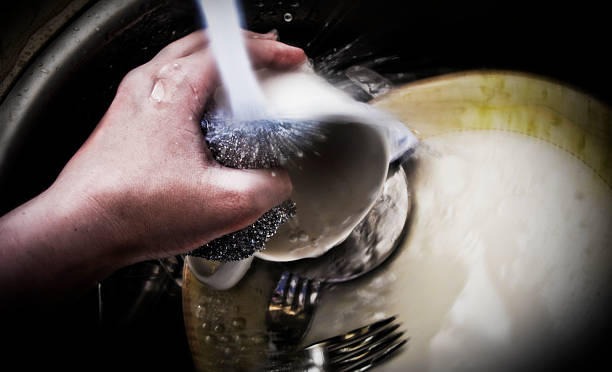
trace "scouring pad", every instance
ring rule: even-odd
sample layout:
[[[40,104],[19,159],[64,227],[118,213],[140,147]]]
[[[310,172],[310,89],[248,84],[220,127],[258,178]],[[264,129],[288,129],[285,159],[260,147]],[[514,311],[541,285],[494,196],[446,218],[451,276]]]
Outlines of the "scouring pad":
[[[296,210],[294,201],[288,200],[270,210],[251,225],[243,229],[218,238],[191,252],[192,255],[215,261],[234,261],[244,259],[264,248],[265,244],[276,232],[279,226],[295,215]]]
[[[238,169],[271,168],[286,165],[294,157],[303,157],[303,148],[308,148],[314,141],[325,137],[317,131],[316,123],[279,120],[260,120],[245,122],[232,122],[221,117],[209,117],[202,119],[202,128],[208,146],[214,158],[222,165]],[[265,244],[276,232],[279,226],[295,215],[296,207],[294,201],[288,200],[266,212],[252,225],[214,240],[194,250],[189,254],[215,261],[232,261],[244,259],[265,248]]]

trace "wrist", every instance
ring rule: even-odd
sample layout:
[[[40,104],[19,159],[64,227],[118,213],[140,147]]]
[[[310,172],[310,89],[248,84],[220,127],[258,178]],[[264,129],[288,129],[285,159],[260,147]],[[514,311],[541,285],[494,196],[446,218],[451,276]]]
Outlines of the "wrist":
[[[17,297],[26,297],[30,300],[45,302],[62,298],[72,292],[82,292],[88,289],[123,265],[122,258],[111,248],[109,228],[105,224],[105,218],[95,211],[91,203],[74,193],[64,193],[52,187],[43,193],[0,219],[0,231],[4,240],[0,245],[0,271],[2,290]]]

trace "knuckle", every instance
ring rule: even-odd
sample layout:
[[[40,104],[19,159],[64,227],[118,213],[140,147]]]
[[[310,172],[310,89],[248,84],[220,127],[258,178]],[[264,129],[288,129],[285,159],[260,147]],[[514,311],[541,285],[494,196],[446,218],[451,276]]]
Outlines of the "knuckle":
[[[240,228],[249,225],[262,215],[264,211],[258,200],[256,193],[250,190],[229,189],[231,190],[226,190],[226,196],[225,198],[228,204],[228,208],[234,211],[234,217],[233,225],[239,226]]]
[[[122,83],[128,84],[135,83],[142,79],[144,74],[144,72],[142,66],[139,66],[129,71],[125,76],[122,81]]]
[[[144,73],[142,67],[137,67],[126,74],[121,81],[118,88],[118,93],[133,93],[135,89],[142,85],[142,81],[144,77]]]
[[[181,63],[175,61],[171,61],[161,65],[156,71],[154,75],[154,80],[164,80],[165,84],[169,87],[173,88],[173,90],[180,90],[185,89],[194,90],[191,88],[193,84],[189,75],[185,70]]]
[[[175,41],[175,42],[169,44],[159,51],[155,58],[162,58],[176,54],[179,49],[179,42]]]

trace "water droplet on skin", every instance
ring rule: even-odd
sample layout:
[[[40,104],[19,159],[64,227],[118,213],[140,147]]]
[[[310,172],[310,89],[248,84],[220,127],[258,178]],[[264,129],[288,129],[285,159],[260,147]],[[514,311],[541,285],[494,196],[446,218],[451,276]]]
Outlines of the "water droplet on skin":
[[[155,102],[160,102],[163,100],[165,92],[163,84],[161,80],[157,80],[154,86],[150,96],[150,99]]]
[[[201,325],[202,330],[203,329],[207,329],[208,328],[208,324],[207,322],[203,322]]]
[[[273,171],[272,170],[271,175],[272,177],[276,177],[278,175]]]
[[[232,353],[232,351],[229,347],[224,349],[224,354],[228,356]]]
[[[211,343],[215,342],[215,337],[212,335],[206,335],[204,338],[204,342],[207,344],[211,344]]]
[[[283,16],[284,21],[287,22],[291,22],[293,19],[293,17],[291,13],[285,13]]]

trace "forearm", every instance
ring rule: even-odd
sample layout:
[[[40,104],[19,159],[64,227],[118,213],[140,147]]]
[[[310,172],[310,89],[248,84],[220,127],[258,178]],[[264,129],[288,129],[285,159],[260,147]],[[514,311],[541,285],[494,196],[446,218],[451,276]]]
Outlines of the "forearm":
[[[111,239],[103,233],[105,218],[78,196],[68,194],[62,195],[52,188],[32,200],[0,218],[0,295],[3,299],[3,306],[11,306],[11,302],[20,303],[49,303],[86,290],[121,266],[124,261],[116,249],[110,249]]]

